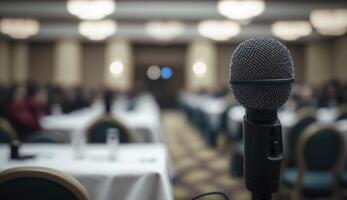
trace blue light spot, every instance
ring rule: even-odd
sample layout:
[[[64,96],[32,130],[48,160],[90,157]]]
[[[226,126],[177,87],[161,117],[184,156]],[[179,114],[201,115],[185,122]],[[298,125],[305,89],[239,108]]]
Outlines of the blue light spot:
[[[173,74],[172,69],[168,66],[166,66],[162,68],[161,71],[161,75],[163,79],[167,79],[166,80],[171,78]]]

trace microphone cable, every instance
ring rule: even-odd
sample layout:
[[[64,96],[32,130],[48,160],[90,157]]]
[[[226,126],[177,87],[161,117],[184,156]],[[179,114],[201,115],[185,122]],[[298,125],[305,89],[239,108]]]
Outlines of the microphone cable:
[[[214,195],[218,196],[222,196],[224,199],[225,200],[229,200],[228,196],[224,193],[222,192],[207,192],[209,193],[205,193],[198,195],[191,199],[192,200],[197,200],[202,197],[210,196]]]

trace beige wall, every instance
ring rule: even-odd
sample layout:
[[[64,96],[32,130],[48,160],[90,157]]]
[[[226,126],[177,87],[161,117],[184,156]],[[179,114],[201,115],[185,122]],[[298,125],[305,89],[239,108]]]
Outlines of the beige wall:
[[[307,44],[306,48],[305,49],[305,69],[306,67],[305,74],[306,74],[305,78],[307,83],[313,85],[317,86],[320,85],[333,78],[334,74],[333,57],[332,47],[331,42],[327,41],[323,41],[319,42],[314,42]]]
[[[118,89],[125,90],[133,86],[135,72],[134,61],[138,64],[144,63],[148,65],[154,64],[163,65],[169,64],[175,67],[180,67],[185,62],[182,85],[183,83],[186,89],[195,90],[205,87],[209,89],[229,86],[229,64],[230,58],[237,44],[231,45],[221,44],[217,45],[208,41],[197,41],[190,43],[186,51],[185,45],[158,46],[154,45],[136,45],[140,48],[134,49],[128,40],[117,40],[104,43],[85,43],[81,45],[79,41],[69,40],[58,41],[57,43],[49,42],[35,42],[31,43],[19,42],[12,42],[1,40],[0,45],[0,82],[17,81],[22,81],[30,78],[45,83],[53,80],[64,85],[75,85],[81,83],[87,86],[99,86],[105,84]],[[319,85],[333,78],[337,78],[342,81],[347,81],[347,36],[334,39],[329,39],[301,44],[289,44],[288,46],[294,58],[296,82],[307,82],[315,85]],[[120,77],[111,76],[108,69],[110,63],[116,59],[121,59],[126,69]],[[198,60],[202,60],[208,63],[208,71],[205,77],[196,77],[192,71],[192,64]]]
[[[29,52],[30,61],[29,59],[28,75],[31,80],[34,80],[42,84],[50,83],[52,81],[53,75],[54,52],[53,43],[41,42],[39,43],[31,43],[29,47],[30,51]]]
[[[10,80],[10,59],[9,61],[10,56],[10,52],[9,45],[7,41],[0,41],[0,83],[8,83]]]
[[[200,41],[195,41],[190,44],[188,48],[187,55],[186,65],[185,70],[185,77],[186,89],[191,90],[198,90],[202,88],[212,90],[216,89],[217,85],[217,49],[214,43],[210,41],[204,40],[198,40]],[[204,76],[198,76],[193,73],[192,67],[198,60],[206,64],[207,70]]]
[[[103,78],[105,85],[112,88],[123,91],[128,90],[132,87],[134,78],[133,77],[133,52],[132,47],[129,41],[123,39],[121,40],[116,40],[110,41],[106,44],[105,61],[106,61],[104,69],[104,78]],[[122,62],[124,66],[124,71],[120,75],[116,76],[110,73],[109,67],[112,62],[117,60]]]
[[[16,82],[22,82],[27,80],[28,78],[28,64],[30,57],[29,59],[28,51],[28,47],[27,43],[21,42],[14,43],[11,54],[12,53],[10,57],[12,58],[12,79]]]
[[[84,43],[82,46],[82,81],[84,86],[96,88],[102,86],[103,82],[103,78],[105,62],[105,44],[103,43]]]
[[[347,35],[345,36],[340,38],[335,41],[334,44],[333,51],[334,55],[335,73],[335,77],[342,81],[346,82],[347,80]]]
[[[58,84],[65,86],[73,86],[81,84],[81,52],[80,43],[75,40],[63,40],[57,42],[55,46],[54,55],[54,81]]]

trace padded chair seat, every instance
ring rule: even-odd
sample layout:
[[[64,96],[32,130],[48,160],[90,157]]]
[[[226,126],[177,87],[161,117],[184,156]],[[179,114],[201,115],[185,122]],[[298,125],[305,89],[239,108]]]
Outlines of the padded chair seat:
[[[320,197],[331,196],[333,191],[333,178],[330,172],[321,172],[317,171],[319,172],[306,172],[304,178],[302,189],[303,194],[308,197]],[[285,185],[291,188],[293,188],[295,183],[296,183],[298,177],[298,173],[299,173],[297,169],[291,168],[293,169],[287,169],[284,174],[283,179]]]

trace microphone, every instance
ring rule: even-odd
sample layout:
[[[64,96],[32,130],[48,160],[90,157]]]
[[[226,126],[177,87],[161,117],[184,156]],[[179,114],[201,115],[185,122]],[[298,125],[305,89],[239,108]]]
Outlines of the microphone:
[[[292,56],[286,46],[277,40],[270,38],[257,38],[247,40],[240,44],[236,49],[232,56],[230,64],[230,85],[237,101],[246,108],[246,114],[243,121],[244,133],[244,162],[245,180],[246,188],[251,191],[253,200],[267,199],[271,199],[271,194],[277,191],[279,186],[280,170],[283,153],[281,125],[277,117],[277,109],[285,103],[289,97],[294,80],[294,73]]]

